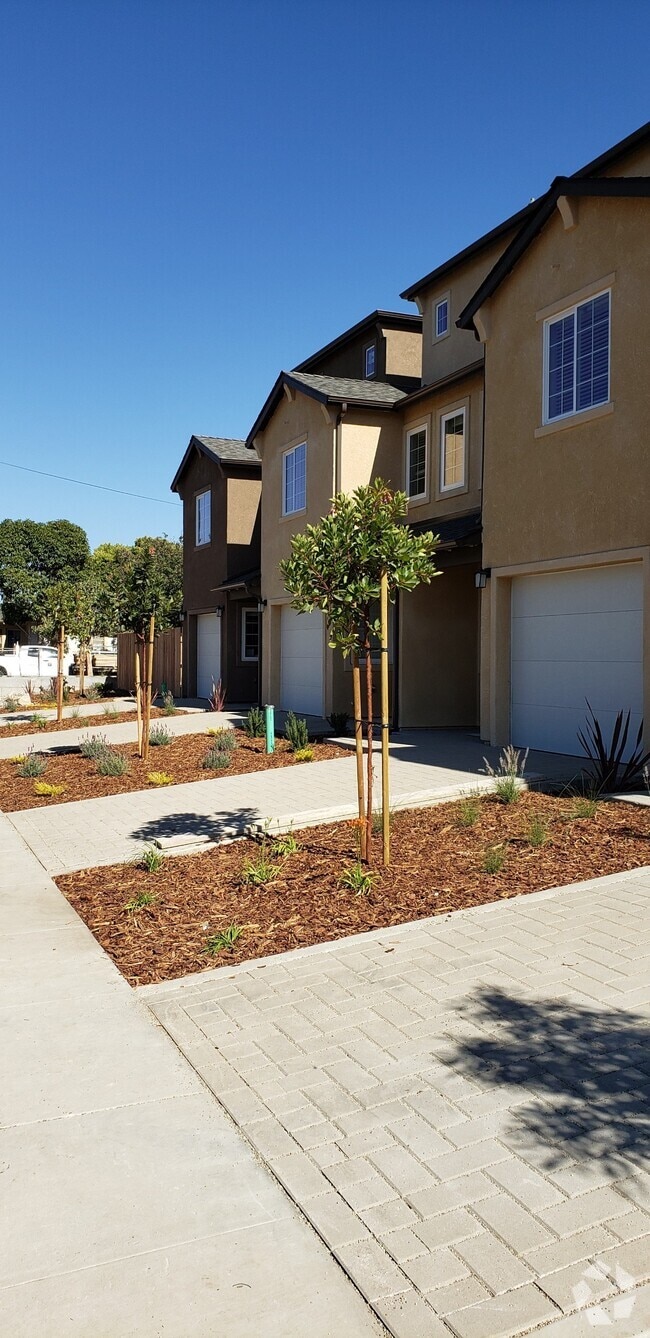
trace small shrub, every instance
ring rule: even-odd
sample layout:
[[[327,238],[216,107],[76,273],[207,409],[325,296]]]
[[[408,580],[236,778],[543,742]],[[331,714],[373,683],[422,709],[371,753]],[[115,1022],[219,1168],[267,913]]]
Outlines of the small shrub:
[[[483,871],[488,874],[493,875],[497,874],[502,868],[505,862],[506,854],[505,846],[503,844],[487,848],[485,852],[483,863]]]
[[[104,705],[102,713],[105,717],[110,717],[114,716],[118,713],[116,708],[113,704],[109,704],[105,706]]]
[[[263,886],[276,880],[281,870],[266,854],[266,841],[263,839],[261,852],[257,858],[247,861],[243,866],[241,878],[243,883],[250,886]]]
[[[266,732],[265,723],[265,717],[264,713],[260,707],[254,706],[248,712],[244,721],[244,730],[249,738],[253,738],[264,737]]]
[[[125,755],[118,752],[114,752],[109,749],[96,759],[96,770],[99,775],[107,777],[119,777],[127,774],[130,768],[129,760]]]
[[[479,797],[475,795],[468,795],[461,800],[459,804],[458,817],[459,824],[464,827],[472,827],[477,821],[481,812],[481,802]]]
[[[58,797],[64,793],[66,789],[65,784],[52,784],[45,782],[35,782],[33,789],[36,795],[44,797]]]
[[[163,852],[153,847],[149,847],[144,850],[136,863],[148,873],[157,873],[160,869],[164,862],[165,857]]]
[[[201,762],[201,769],[218,771],[227,769],[231,763],[231,753],[213,747],[208,750]]]
[[[80,753],[85,758],[96,760],[105,755],[110,749],[106,736],[99,734],[92,734],[83,739],[79,747]]]
[[[211,691],[208,698],[209,707],[214,712],[221,712],[224,708],[226,697],[226,691],[220,678],[216,684],[213,678],[211,686]]]
[[[157,899],[154,893],[143,888],[126,904],[124,909],[129,913],[133,913],[150,905]]]
[[[47,718],[41,714],[35,713],[30,716],[30,723],[34,725],[37,729],[41,731],[46,729],[48,723]]]
[[[225,930],[211,936],[207,940],[205,951],[211,955],[215,955],[223,950],[231,951],[238,940],[244,932],[244,928],[235,924],[231,924]]]
[[[347,734],[349,715],[345,712],[333,712],[326,718],[334,735],[343,736]]]
[[[373,809],[371,823],[372,831],[374,835],[380,835],[383,831],[383,812],[381,808]],[[393,812],[389,810],[389,830],[392,830],[393,816]],[[354,819],[355,824],[364,825],[366,823],[359,824],[359,819]]]
[[[76,720],[80,718],[80,708],[74,708],[70,710],[68,718]]]
[[[170,690],[168,690],[163,693],[162,702],[162,710],[165,715],[172,716],[179,713],[175,704],[174,697]]]
[[[310,762],[314,760],[314,751],[312,747],[303,747],[294,751],[294,761],[300,763]]]
[[[150,747],[164,746],[170,744],[172,740],[172,736],[164,725],[156,725],[150,728],[149,739]]]
[[[355,864],[343,871],[338,880],[339,885],[352,891],[357,895],[368,895],[377,876],[365,868],[359,859]]]
[[[1,704],[6,712],[15,712],[21,707],[20,698],[16,696],[7,696]]]
[[[509,775],[495,777],[494,787],[495,793],[501,802],[505,804],[512,804],[518,802],[521,796],[521,790],[516,777]]]
[[[234,730],[226,728],[210,729],[206,733],[213,739],[212,748],[222,752],[231,752],[235,750],[237,746],[236,736]]]
[[[635,787],[642,781],[645,770],[650,762],[650,752],[643,753],[643,719],[640,723],[634,747],[627,761],[622,762],[626,751],[630,722],[630,712],[618,711],[609,743],[605,742],[601,726],[588,700],[586,700],[588,715],[584,730],[577,731],[578,740],[591,765],[590,779],[599,793]]]
[[[531,846],[538,848],[546,844],[548,840],[548,823],[542,818],[537,816],[532,819],[529,825],[528,832],[528,840]]]
[[[86,686],[84,693],[85,699],[90,702],[97,701],[101,695],[98,687],[94,685]]]
[[[170,785],[173,783],[173,777],[171,774],[161,771],[148,772],[147,779],[150,784],[160,787]]]
[[[26,754],[18,754],[10,757],[8,760],[11,764],[18,764],[23,763],[26,759]]]
[[[286,718],[285,727],[285,735],[290,746],[294,752],[304,749],[308,746],[308,730],[305,718],[297,718],[293,711],[289,711]]]
[[[35,778],[41,775],[45,772],[47,765],[47,760],[40,754],[31,751],[25,756],[25,760],[18,767],[18,775],[25,778]]]
[[[298,852],[300,848],[300,846],[291,830],[290,831],[276,838],[272,846],[272,854],[276,857],[283,859]]]
[[[586,796],[576,796],[573,802],[573,807],[571,817],[577,820],[595,818],[597,811],[599,802],[597,798]]]

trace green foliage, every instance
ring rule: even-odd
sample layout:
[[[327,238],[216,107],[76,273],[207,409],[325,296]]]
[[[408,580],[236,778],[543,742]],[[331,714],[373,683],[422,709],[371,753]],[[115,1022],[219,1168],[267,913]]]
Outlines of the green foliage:
[[[461,826],[466,827],[470,827],[474,825],[480,816],[481,810],[481,803],[480,798],[476,795],[468,795],[459,802],[458,813],[458,821]]]
[[[307,746],[302,748],[296,749],[294,753],[294,761],[298,763],[308,763],[314,760],[314,751],[312,747]]]
[[[209,729],[207,732],[213,741],[211,747],[218,751],[230,753],[237,748],[237,741],[235,731],[227,728]]]
[[[274,841],[272,847],[272,852],[273,856],[283,859],[300,851],[300,846],[295,837],[291,829],[288,832],[277,837]]]
[[[398,589],[412,590],[422,582],[430,582],[437,573],[433,562],[437,539],[431,534],[416,535],[402,522],[407,513],[408,502],[404,492],[393,493],[380,478],[350,494],[339,493],[334,498],[328,515],[291,539],[291,557],[280,563],[280,570],[294,607],[300,612],[323,611],[330,634],[330,644],[347,654],[363,650],[367,636],[379,641],[380,622],[373,614],[373,606],[379,598],[382,573],[387,573],[389,597],[393,602]]]
[[[220,770],[225,770],[230,766],[232,758],[231,752],[227,750],[222,750],[215,747],[211,747],[204,756],[201,762],[202,769],[219,771]]]
[[[524,775],[529,749],[523,755],[512,745],[507,745],[502,751],[495,769],[485,757],[484,760],[487,774],[494,779],[494,789],[497,796],[503,803],[508,804],[518,802],[522,790],[518,782],[518,778]]]
[[[29,718],[31,724],[32,724],[40,731],[47,729],[48,719],[44,715],[37,713],[33,713]]]
[[[496,796],[505,804],[512,804],[518,802],[521,796],[521,791],[515,776],[510,776],[496,777],[494,787]]]
[[[137,862],[139,866],[149,873],[157,873],[163,865],[165,858],[163,852],[153,847],[147,847],[142,853]]]
[[[598,793],[610,793],[619,789],[633,788],[642,782],[650,760],[650,752],[643,752],[643,720],[640,722],[634,747],[627,761],[622,762],[626,751],[630,722],[630,712],[619,711],[614,724],[610,741],[606,743],[601,726],[588,700],[587,702],[588,716],[584,730],[578,730],[577,738],[591,764],[590,779]]]
[[[590,797],[586,795],[575,796],[571,817],[578,820],[591,819],[596,816],[599,800],[595,797]]]
[[[178,713],[178,710],[175,704],[174,696],[171,691],[168,690],[163,693],[162,702],[162,711],[167,716],[172,716]]]
[[[285,735],[290,746],[294,752],[307,747],[309,742],[307,725],[305,718],[297,718],[291,709],[287,714],[285,725]]]
[[[103,707],[102,713],[105,717],[109,718],[118,714],[117,709],[113,704],[109,704]]]
[[[156,898],[154,893],[145,889],[141,889],[125,906],[125,910],[130,913],[134,913],[149,906],[155,902]]]
[[[67,787],[63,784],[53,784],[46,782],[40,782],[36,781],[33,788],[35,794],[41,797],[60,797],[65,791]]]
[[[243,726],[246,733],[249,738],[265,737],[265,717],[264,713],[260,707],[254,706],[247,713]]]
[[[244,928],[235,924],[231,924],[225,930],[213,935],[208,938],[205,951],[211,955],[215,955],[222,951],[232,951],[236,943],[244,932]]]
[[[27,778],[35,778],[41,775],[45,772],[47,765],[47,759],[41,755],[30,750],[25,757],[23,762],[17,766],[17,773],[20,777]]]
[[[358,859],[354,864],[342,872],[338,880],[339,885],[352,891],[357,895],[368,895],[377,876],[368,871]]]
[[[111,750],[106,736],[101,734],[92,734],[83,739],[79,747],[79,751],[83,757],[95,760],[103,756]]]
[[[80,719],[81,713],[79,708],[72,708],[69,713],[69,719],[77,720]]]
[[[505,862],[506,856],[506,851],[504,843],[492,847],[488,847],[484,854],[483,867],[483,871],[490,875],[495,875],[501,870]]]
[[[2,703],[2,708],[9,713],[17,711],[21,707],[20,698],[12,695],[5,697]]]
[[[150,727],[149,740],[150,745],[154,747],[163,746],[170,744],[172,740],[172,736],[165,726],[161,724]]]
[[[260,852],[257,857],[244,863],[241,877],[243,884],[251,886],[262,886],[275,881],[279,875],[280,869],[267,854],[267,845],[268,837],[266,829],[262,838]]]
[[[141,636],[145,634],[150,617],[155,615],[157,631],[178,624],[182,602],[182,545],[165,537],[144,537],[137,539],[131,547],[120,545],[102,545],[92,554],[91,567],[96,588],[96,633],[109,635],[119,630],[132,630]]]
[[[155,771],[148,773],[147,778],[149,783],[157,787],[167,786],[173,784],[173,777],[171,774],[161,771]]]
[[[531,820],[528,830],[528,839],[531,846],[538,848],[544,846],[548,840],[548,824],[543,818],[536,816]]]
[[[329,723],[333,734],[337,736],[346,736],[349,718],[347,712],[333,712],[326,718]]]
[[[96,763],[96,770],[99,775],[107,777],[119,777],[127,774],[130,768],[129,759],[123,754],[109,749],[97,758]]]
[[[76,582],[89,560],[89,549],[86,534],[80,527],[65,520],[46,522],[4,519],[0,524],[0,600],[5,621],[20,625],[39,625],[46,612],[46,597],[48,589],[56,582]]]

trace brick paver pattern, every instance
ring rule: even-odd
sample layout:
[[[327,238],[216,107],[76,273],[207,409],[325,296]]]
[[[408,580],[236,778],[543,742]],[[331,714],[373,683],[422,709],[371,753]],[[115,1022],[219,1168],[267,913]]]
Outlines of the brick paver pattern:
[[[650,868],[503,902],[138,991],[397,1338],[500,1338],[539,1330],[563,1338],[593,1333],[595,1325],[614,1325],[616,1334],[650,1334],[650,1195],[647,1100],[650,1085],[647,1032],[650,992],[647,951],[650,902]]]

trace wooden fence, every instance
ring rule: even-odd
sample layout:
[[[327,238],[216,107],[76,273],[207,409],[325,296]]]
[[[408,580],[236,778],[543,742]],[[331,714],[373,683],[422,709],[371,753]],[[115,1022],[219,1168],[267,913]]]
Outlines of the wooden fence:
[[[177,627],[156,635],[154,644],[153,683],[154,691],[159,690],[163,682],[176,698],[181,695],[182,669],[182,638],[181,629]],[[128,632],[118,634],[117,665],[118,688],[133,692],[135,684],[135,634]]]

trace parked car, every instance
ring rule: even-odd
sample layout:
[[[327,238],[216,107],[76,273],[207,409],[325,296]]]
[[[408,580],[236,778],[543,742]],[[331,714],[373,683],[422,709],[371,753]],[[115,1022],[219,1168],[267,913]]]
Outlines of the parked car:
[[[9,651],[0,654],[0,676],[14,676],[19,677],[42,676],[51,677],[57,675],[57,651],[55,647],[38,645],[23,645],[14,647]]]

